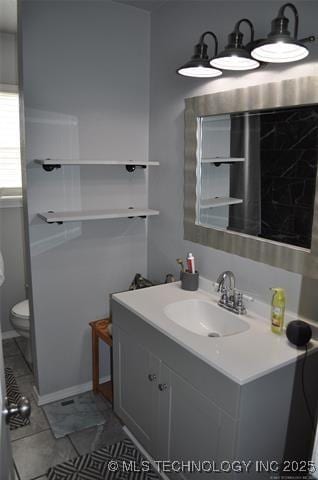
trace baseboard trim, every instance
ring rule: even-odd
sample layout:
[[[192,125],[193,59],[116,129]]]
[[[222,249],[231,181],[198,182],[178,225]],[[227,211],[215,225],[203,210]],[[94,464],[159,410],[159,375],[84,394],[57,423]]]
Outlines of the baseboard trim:
[[[38,406],[41,406],[70,397],[92,390],[92,381],[86,383],[77,385],[64,389],[54,392],[48,394],[40,395],[36,387],[37,386],[33,386],[36,402]],[[100,378],[100,383],[108,382],[111,378],[110,375]]]
[[[158,466],[155,462],[153,458],[145,449],[139,442],[126,426],[123,426],[123,430],[136,446],[138,449],[143,455],[151,464],[156,472],[158,472],[158,473],[163,480],[170,480],[168,476],[163,472],[158,471]]]
[[[11,331],[1,332],[1,334],[2,340],[14,338],[19,337],[19,334],[14,330],[9,330]]]

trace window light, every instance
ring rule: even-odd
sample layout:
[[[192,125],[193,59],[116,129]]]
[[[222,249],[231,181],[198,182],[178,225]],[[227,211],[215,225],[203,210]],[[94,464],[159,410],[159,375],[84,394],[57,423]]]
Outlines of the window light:
[[[6,195],[11,192],[17,194],[17,189],[21,189],[22,185],[21,172],[20,141],[19,114],[19,97],[17,93],[12,93],[0,92],[0,187],[2,194]]]

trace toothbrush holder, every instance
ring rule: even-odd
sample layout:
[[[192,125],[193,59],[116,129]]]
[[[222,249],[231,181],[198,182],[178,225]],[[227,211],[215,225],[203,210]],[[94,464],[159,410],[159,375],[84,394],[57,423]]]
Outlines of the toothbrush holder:
[[[197,271],[194,273],[186,272],[182,271],[180,275],[181,284],[181,288],[188,291],[194,291],[198,290],[199,284],[199,272]]]

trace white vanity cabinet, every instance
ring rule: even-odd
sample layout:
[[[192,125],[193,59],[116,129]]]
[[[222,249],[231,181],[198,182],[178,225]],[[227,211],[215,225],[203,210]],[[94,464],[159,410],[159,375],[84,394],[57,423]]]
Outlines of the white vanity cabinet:
[[[296,364],[288,365],[243,385],[238,384],[200,359],[115,300],[113,302],[113,354],[114,408],[115,412],[145,449],[157,460],[200,461],[215,462],[215,469],[223,461],[243,460],[253,462],[252,471],[258,460],[279,462],[284,458],[288,458],[288,450],[297,458],[303,455],[308,426],[305,409],[299,394],[295,396],[293,392],[298,374]],[[274,472],[262,472],[257,474],[240,474],[239,478],[269,479]],[[168,473],[170,478],[199,478],[202,474],[185,472],[176,474]],[[287,432],[291,427],[294,440],[300,434],[303,440],[302,446],[288,443]],[[214,472],[202,475],[206,478],[228,479],[237,476]],[[293,421],[293,410],[303,418],[299,423]],[[310,355],[308,364],[313,361],[317,362],[317,355]]]
[[[159,377],[160,367],[160,361],[154,356],[132,336],[124,330],[116,327],[113,332],[114,364],[114,371],[116,371],[116,403],[115,410],[119,416],[145,448],[153,454],[156,441],[156,413],[158,410],[158,401],[157,382]]]
[[[115,411],[138,440],[155,459],[185,460],[219,460],[232,457],[234,442],[234,422],[226,415],[216,405],[139,343],[141,339],[116,326],[114,330],[114,357]],[[184,478],[189,478],[185,471]]]
[[[229,417],[217,406],[173,370],[162,363],[159,387],[166,384],[167,389],[159,392],[158,431],[158,448],[155,456],[160,459],[166,459],[186,462],[190,460],[197,462],[206,460],[219,462],[223,458],[232,459],[234,446],[235,422]],[[190,472],[184,471],[183,478],[195,478]]]

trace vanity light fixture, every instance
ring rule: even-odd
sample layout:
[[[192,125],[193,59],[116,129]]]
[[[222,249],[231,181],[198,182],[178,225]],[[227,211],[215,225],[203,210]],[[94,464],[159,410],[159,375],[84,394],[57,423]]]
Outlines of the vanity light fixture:
[[[280,7],[277,17],[272,20],[271,26],[271,30],[266,40],[262,41],[255,46],[251,53],[253,58],[259,61],[273,63],[286,63],[300,60],[306,57],[309,53],[308,49],[303,43],[315,41],[315,37],[311,36],[300,40],[298,40],[298,32],[299,18],[297,8],[291,3],[287,3]],[[285,15],[286,8],[290,8],[294,15],[294,32],[293,38],[288,30],[289,19]]]
[[[216,35],[210,31],[206,31],[200,36],[199,43],[195,45],[194,50],[194,54],[189,61],[182,66],[177,70],[177,73],[184,76],[202,78],[217,77],[222,75],[222,71],[218,69],[212,67],[210,63],[211,59],[208,55],[208,45],[204,42],[205,36],[210,35],[214,39],[215,49],[214,56],[218,55],[217,54],[218,48],[218,41]]]
[[[248,46],[243,46],[243,34],[240,30],[241,23],[245,23],[249,26],[251,33],[250,46],[254,41],[254,28],[252,23],[248,18],[243,18],[236,23],[233,32],[228,35],[228,44],[222,52],[211,61],[211,66],[226,70],[233,70],[237,71],[252,70],[257,68],[261,65],[256,59],[252,58]]]

